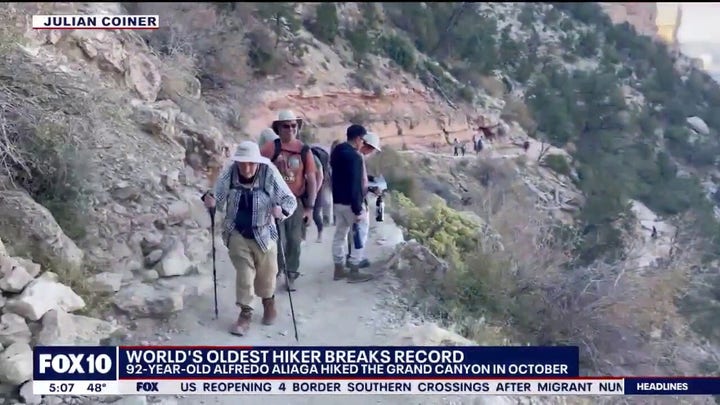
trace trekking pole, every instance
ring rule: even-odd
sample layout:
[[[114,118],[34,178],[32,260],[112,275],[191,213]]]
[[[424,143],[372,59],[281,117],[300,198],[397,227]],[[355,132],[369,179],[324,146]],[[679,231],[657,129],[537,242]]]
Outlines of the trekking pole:
[[[215,219],[216,207],[208,208],[208,210],[210,216],[211,228],[212,257],[213,278],[214,292],[214,307],[215,319],[219,318],[218,304],[217,289],[217,281],[216,258],[215,235]],[[204,201],[209,192],[206,192],[200,199]]]
[[[300,342],[299,341],[297,328],[291,291],[288,272],[286,263],[286,259],[283,244],[281,238],[278,243],[279,254],[282,260],[283,272],[285,275],[287,290],[288,294],[292,320],[296,341]],[[280,227],[279,220],[276,218],[275,222],[279,235],[280,233]],[[282,211],[284,216],[288,218],[289,213],[283,209]]]
[[[215,236],[215,216],[216,208],[214,207],[209,209],[211,220],[211,230],[212,252],[213,280],[214,290],[214,303],[215,319],[219,318],[218,304],[217,283],[216,257]]]

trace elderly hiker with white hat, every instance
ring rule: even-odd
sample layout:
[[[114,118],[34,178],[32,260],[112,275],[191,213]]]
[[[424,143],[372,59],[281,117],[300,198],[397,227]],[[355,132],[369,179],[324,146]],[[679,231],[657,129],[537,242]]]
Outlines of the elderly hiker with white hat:
[[[281,224],[280,237],[286,260],[289,288],[294,289],[294,282],[299,276],[299,271],[302,238],[305,224],[312,216],[317,194],[317,185],[315,160],[309,146],[300,141],[297,136],[303,125],[303,120],[295,115],[292,111],[281,111],[278,115],[278,119],[273,122],[271,128],[280,138],[265,143],[260,149],[262,155],[268,158],[278,169],[296,199],[298,210]]]
[[[278,272],[277,243],[279,236],[274,220],[284,218],[283,211],[291,215],[296,211],[297,206],[296,199],[278,171],[269,160],[261,155],[257,144],[250,141],[242,141],[230,158],[233,162],[224,168],[215,185],[213,194],[204,197],[205,205],[209,208],[214,208],[218,204],[226,213],[222,226],[222,237],[227,247],[231,261],[236,271],[236,303],[241,309],[237,322],[230,332],[241,336],[246,334],[249,328],[253,311],[252,304],[255,294],[261,298],[264,309],[262,323],[268,325],[272,324],[277,314],[274,297],[276,286],[276,276]]]

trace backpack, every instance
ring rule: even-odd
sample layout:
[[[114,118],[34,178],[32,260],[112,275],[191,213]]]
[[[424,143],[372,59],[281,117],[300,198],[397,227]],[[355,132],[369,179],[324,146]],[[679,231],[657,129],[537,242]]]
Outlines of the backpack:
[[[323,173],[328,174],[330,169],[329,160],[329,155],[322,147],[318,146],[313,146],[311,147],[304,143],[300,153],[303,158],[304,159],[308,151],[312,152],[320,161],[322,165]],[[274,163],[279,156],[281,152],[281,142],[279,138],[274,140],[274,146],[275,148],[273,156],[270,161]],[[303,170],[306,166],[303,159]]]
[[[322,168],[323,172],[326,177],[330,174],[330,158],[329,154],[325,149],[320,146],[312,146],[311,149],[312,153],[316,156],[321,163]]]

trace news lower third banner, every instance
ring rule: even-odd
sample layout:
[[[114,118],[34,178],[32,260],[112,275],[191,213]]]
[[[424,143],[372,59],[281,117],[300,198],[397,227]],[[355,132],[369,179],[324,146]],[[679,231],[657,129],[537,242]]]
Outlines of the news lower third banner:
[[[720,378],[646,377],[598,377],[588,378],[579,376],[579,353],[577,347],[204,347],[198,346],[174,347],[106,347],[53,346],[35,348],[33,358],[33,390],[36,395],[140,395],[297,394],[462,394],[497,395],[720,395]]]

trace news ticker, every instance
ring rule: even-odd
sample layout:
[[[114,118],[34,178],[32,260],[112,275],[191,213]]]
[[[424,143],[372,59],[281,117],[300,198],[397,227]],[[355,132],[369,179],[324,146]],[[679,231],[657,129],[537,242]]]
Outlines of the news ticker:
[[[366,395],[405,394],[426,395],[430,394],[481,395],[606,395],[720,395],[720,381],[716,378],[687,378],[677,377],[647,378],[623,378],[527,379],[507,379],[409,380],[398,379],[386,380],[369,379],[357,380],[256,380],[252,381],[234,380],[153,380],[131,381],[127,380],[113,381],[33,381],[33,393],[37,395],[242,395],[286,395],[290,394],[307,395],[327,394],[332,395],[347,394]]]
[[[37,346],[33,354],[33,390],[36,395],[181,395],[294,394],[464,394],[509,395],[720,395],[720,377],[579,377],[579,352],[577,347],[231,347],[175,346],[169,347]]]

